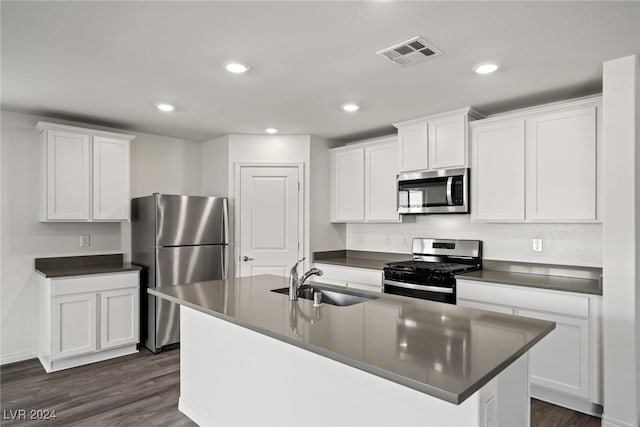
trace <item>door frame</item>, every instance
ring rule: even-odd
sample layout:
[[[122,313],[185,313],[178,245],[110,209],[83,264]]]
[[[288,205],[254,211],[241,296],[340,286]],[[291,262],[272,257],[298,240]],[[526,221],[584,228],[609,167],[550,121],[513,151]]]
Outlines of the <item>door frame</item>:
[[[234,175],[233,202],[231,207],[234,213],[233,217],[234,223],[232,228],[234,231],[234,258],[237,264],[235,271],[235,277],[240,277],[241,249],[241,233],[242,233],[240,221],[241,203],[241,176],[242,168],[249,167],[256,168],[279,168],[283,167],[296,168],[298,171],[299,193],[298,204],[298,215],[299,219],[298,230],[299,246],[297,255],[298,259],[306,257],[304,267],[310,265],[307,243],[308,227],[308,209],[304,209],[307,205],[305,171],[304,162],[235,162],[234,167]]]

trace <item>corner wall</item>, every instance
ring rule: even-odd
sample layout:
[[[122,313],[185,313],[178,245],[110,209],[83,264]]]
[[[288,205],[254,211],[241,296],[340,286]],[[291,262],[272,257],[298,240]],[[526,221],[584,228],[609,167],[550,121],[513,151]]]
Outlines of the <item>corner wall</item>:
[[[41,162],[41,140],[35,129],[35,125],[39,120],[134,134],[136,138],[131,142],[131,185],[132,197],[156,192],[196,194],[200,192],[200,143],[155,135],[138,133],[43,117],[2,111],[0,147],[1,156],[0,221],[0,364],[23,360],[35,357],[37,343],[38,299],[36,278],[34,270],[34,258],[47,257],[112,253],[130,253],[130,223],[39,223],[40,183],[42,167]],[[79,238],[81,234],[91,235],[91,247],[80,249]]]
[[[311,252],[346,249],[346,224],[335,224],[330,222],[331,199],[330,180],[330,154],[329,149],[334,147],[335,143],[323,138],[312,136],[310,149],[310,226]]]
[[[603,197],[603,268],[604,274],[603,287],[604,381],[604,402],[603,427],[631,427],[640,425],[640,327],[638,323],[640,316],[640,197],[640,80],[640,66],[637,55],[605,62],[603,70],[603,161],[604,174]]]

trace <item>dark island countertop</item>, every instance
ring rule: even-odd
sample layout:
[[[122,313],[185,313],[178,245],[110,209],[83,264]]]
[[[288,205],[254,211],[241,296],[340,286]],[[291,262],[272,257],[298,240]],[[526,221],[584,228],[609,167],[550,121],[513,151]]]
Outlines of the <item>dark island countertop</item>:
[[[123,262],[123,254],[109,254],[105,255],[97,255],[43,258],[35,258],[35,271],[47,278],[54,278],[83,275],[113,273],[142,270],[139,266]]]
[[[335,251],[315,252],[313,258],[313,263],[321,263],[349,267],[372,269],[378,270],[382,270],[385,264],[391,262],[411,260],[413,254],[406,254],[348,250],[337,250]]]
[[[270,290],[288,286],[288,278],[270,275],[257,276],[195,283],[147,290],[151,294],[230,322],[452,403],[459,404],[478,390],[554,329],[556,323],[393,295],[357,292],[380,298],[362,303],[343,307],[324,304],[315,308],[312,301],[301,299],[290,303],[287,295],[275,293]],[[343,287],[322,286],[344,291]]]

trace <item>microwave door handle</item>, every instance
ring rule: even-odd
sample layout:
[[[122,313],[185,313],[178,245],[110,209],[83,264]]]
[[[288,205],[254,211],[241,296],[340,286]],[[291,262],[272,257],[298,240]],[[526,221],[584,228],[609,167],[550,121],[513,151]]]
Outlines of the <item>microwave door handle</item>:
[[[451,176],[447,178],[446,191],[446,203],[448,206],[452,206],[453,204],[452,188],[453,184],[453,177]]]

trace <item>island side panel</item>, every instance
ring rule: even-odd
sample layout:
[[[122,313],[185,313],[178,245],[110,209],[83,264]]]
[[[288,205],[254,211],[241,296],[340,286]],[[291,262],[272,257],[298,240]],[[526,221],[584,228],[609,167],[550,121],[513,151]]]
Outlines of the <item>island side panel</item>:
[[[494,381],[459,405],[455,405],[376,376],[181,305],[181,385],[180,410],[200,425],[226,426],[239,425],[344,425],[363,426],[384,425],[461,426],[481,426],[504,419],[500,397],[512,394],[508,387],[518,383],[520,387],[526,387],[526,359],[523,365],[517,362],[504,372],[521,378],[506,385]],[[486,401],[493,404],[490,409],[482,408]],[[521,413],[517,423],[512,425],[523,425]]]

